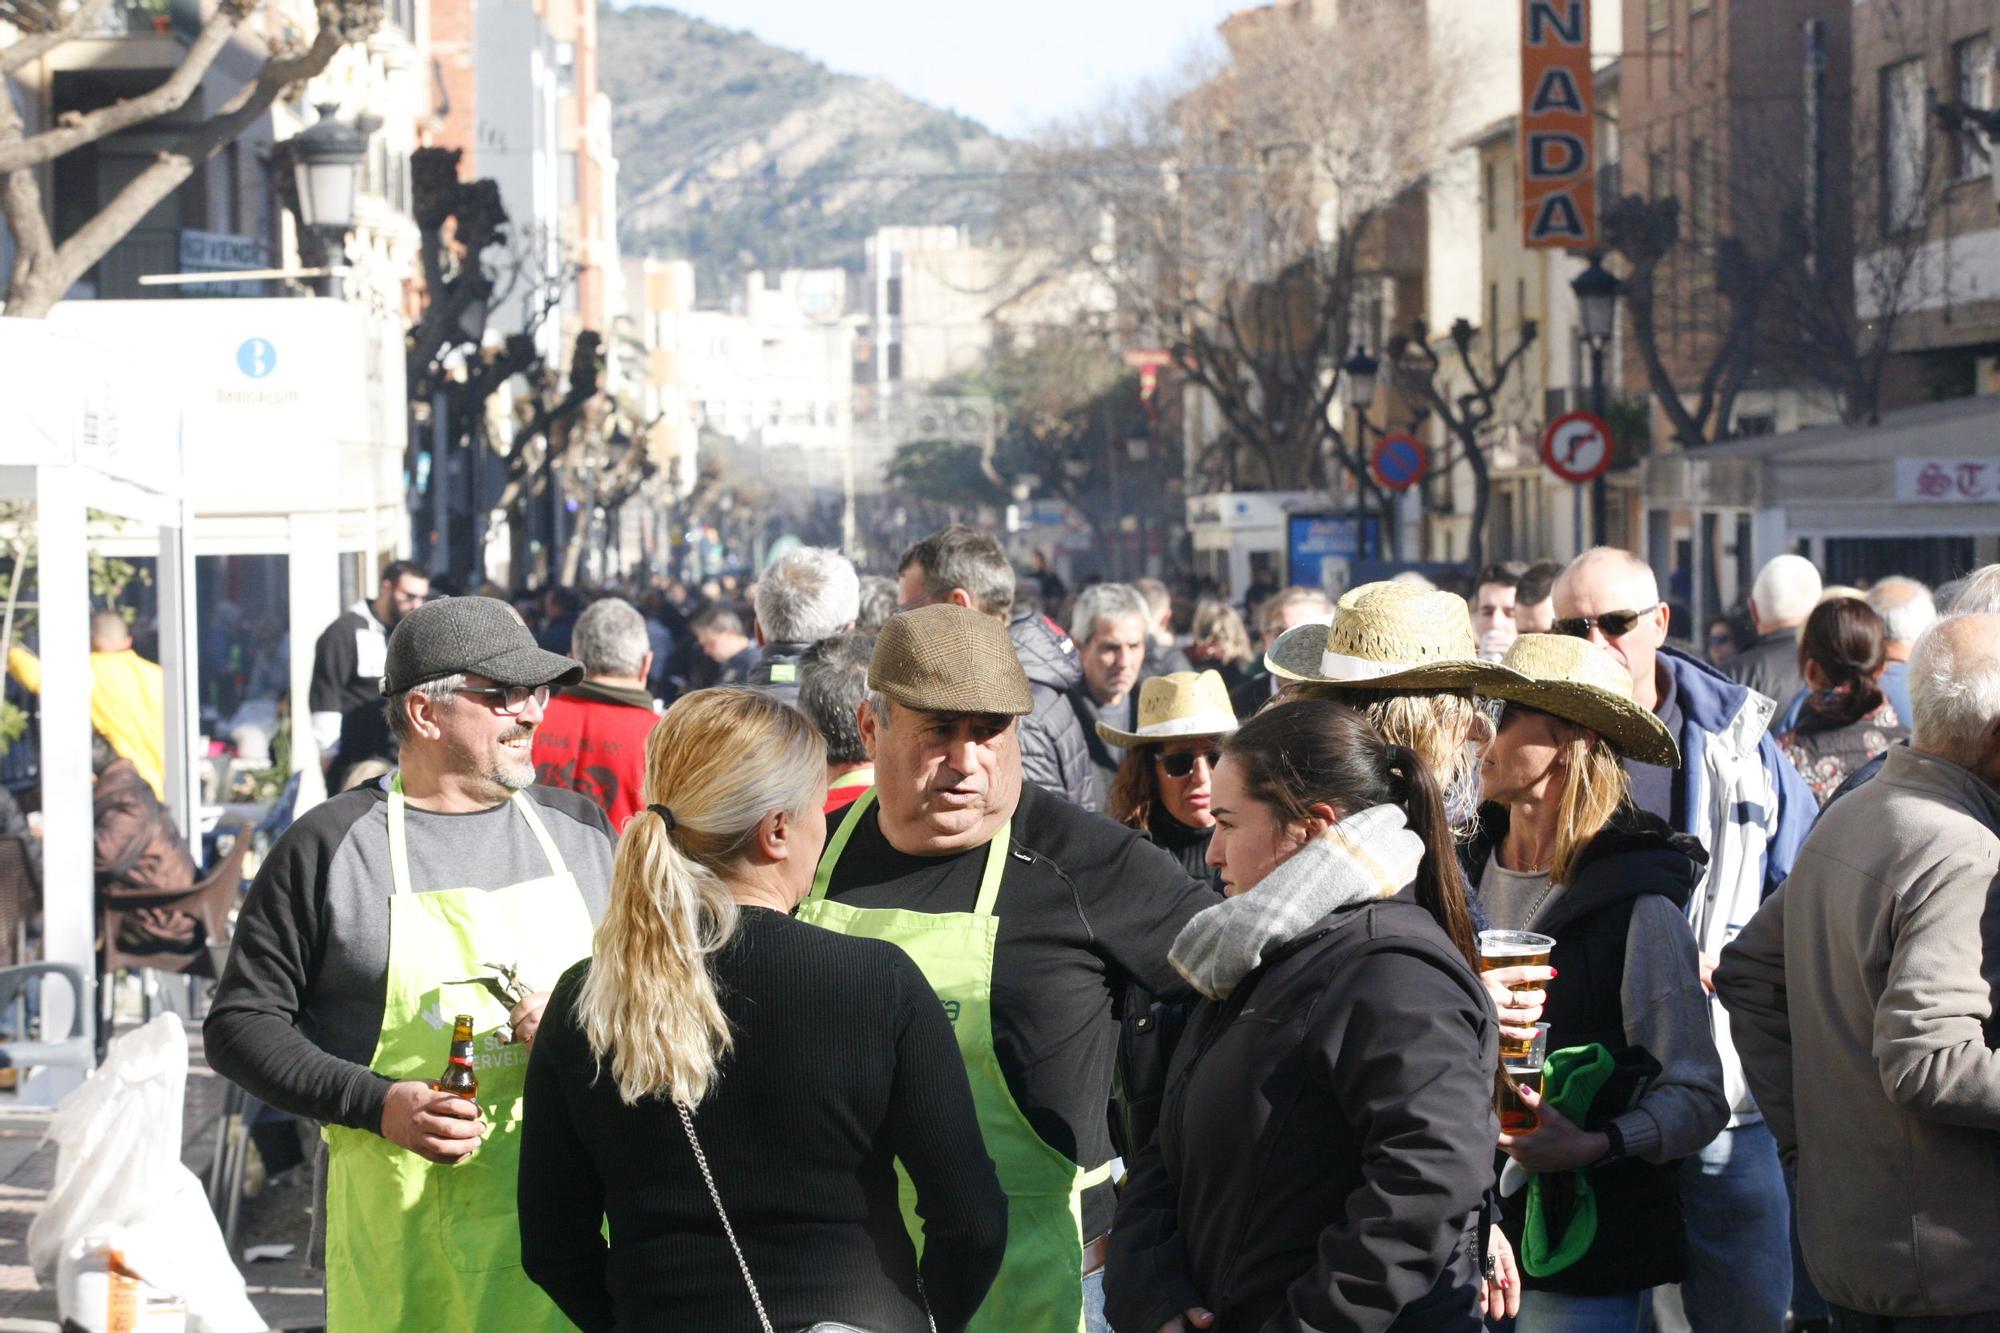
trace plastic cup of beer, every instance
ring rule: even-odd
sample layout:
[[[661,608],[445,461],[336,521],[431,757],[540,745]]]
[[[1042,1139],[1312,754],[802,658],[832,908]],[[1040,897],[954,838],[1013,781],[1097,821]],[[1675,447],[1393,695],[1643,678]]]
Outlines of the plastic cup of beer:
[[[1480,968],[1482,972],[1504,967],[1547,965],[1555,941],[1552,937],[1527,931],[1485,930],[1478,933]],[[1502,1035],[1501,1048],[1503,1061],[1515,1059],[1526,1054],[1529,1043]],[[1528,983],[1510,988],[1514,992],[1540,989],[1540,983]]]
[[[1517,1089],[1524,1086],[1540,1095],[1547,1054],[1550,1023],[1538,1021],[1535,1034],[1524,1055],[1503,1058],[1504,1079],[1496,1103],[1502,1132],[1511,1133],[1531,1132],[1539,1125],[1536,1113],[1518,1095]]]

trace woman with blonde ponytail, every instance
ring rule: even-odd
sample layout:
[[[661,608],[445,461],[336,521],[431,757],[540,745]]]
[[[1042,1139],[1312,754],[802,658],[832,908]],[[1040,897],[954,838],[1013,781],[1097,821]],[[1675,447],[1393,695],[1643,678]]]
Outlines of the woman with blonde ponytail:
[[[685,696],[670,708],[647,741],[646,802],[619,840],[609,903],[590,959],[569,971],[552,994],[529,1064],[519,1194],[523,1266],[580,1328],[798,1329],[827,1320],[878,1333],[961,1327],[981,1301],[1004,1251],[1006,1204],[982,1142],[964,1069],[948,1019],[922,975],[894,945],[831,933],[793,920],[826,840],[824,744],[803,715],[752,689],[713,689]],[[901,1219],[895,1164],[914,1181],[928,1243],[919,1263]]]

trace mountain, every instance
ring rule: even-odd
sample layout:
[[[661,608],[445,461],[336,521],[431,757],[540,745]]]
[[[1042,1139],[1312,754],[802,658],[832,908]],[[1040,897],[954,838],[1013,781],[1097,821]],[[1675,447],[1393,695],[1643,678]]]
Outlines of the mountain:
[[[612,101],[614,146],[620,163],[620,237],[626,253],[694,259],[704,300],[720,297],[750,268],[864,267],[863,240],[881,225],[978,222],[990,213],[998,182],[991,179],[939,180],[941,173],[989,173],[1005,165],[1010,146],[977,123],[910,98],[883,81],[836,73],[803,55],[766,44],[755,37],[659,7],[614,8],[605,3],[598,15],[599,83]]]

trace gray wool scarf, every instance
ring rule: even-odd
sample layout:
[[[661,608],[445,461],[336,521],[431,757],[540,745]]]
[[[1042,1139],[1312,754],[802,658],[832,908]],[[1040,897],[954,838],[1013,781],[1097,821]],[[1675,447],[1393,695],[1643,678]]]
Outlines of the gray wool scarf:
[[[1414,881],[1426,849],[1420,837],[1408,828],[1404,810],[1385,803],[1348,816],[1305,845],[1251,888],[1197,914],[1184,925],[1169,953],[1170,962],[1201,994],[1218,999],[1226,997],[1272,950],[1297,938],[1338,907],[1392,897]]]

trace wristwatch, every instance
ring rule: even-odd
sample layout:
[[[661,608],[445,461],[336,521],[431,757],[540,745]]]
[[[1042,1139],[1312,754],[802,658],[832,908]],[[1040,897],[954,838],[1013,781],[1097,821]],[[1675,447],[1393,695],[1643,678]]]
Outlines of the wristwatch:
[[[1606,1154],[1592,1164],[1598,1166],[1607,1165],[1622,1160],[1626,1155],[1626,1148],[1622,1132],[1615,1123],[1606,1123],[1600,1131],[1606,1138],[1609,1146]]]

